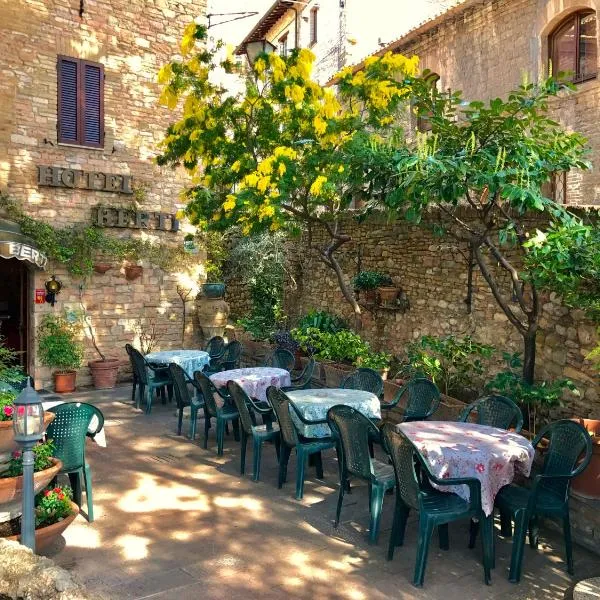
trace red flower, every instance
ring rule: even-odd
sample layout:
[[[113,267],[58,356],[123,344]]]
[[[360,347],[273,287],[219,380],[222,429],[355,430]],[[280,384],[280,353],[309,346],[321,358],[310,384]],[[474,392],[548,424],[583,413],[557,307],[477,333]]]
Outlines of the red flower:
[[[19,416],[23,416],[25,413],[25,407],[23,406],[19,406],[18,409],[18,414]]]
[[[482,463],[478,463],[476,466],[476,470],[480,473],[482,473],[485,471],[485,467]]]
[[[44,492],[44,496],[47,497],[51,494],[51,491],[49,490],[45,490]]]
[[[60,487],[55,487],[53,491],[56,493],[60,493],[62,491]]]
[[[13,415],[14,410],[13,406],[5,406],[4,409],[4,414],[9,417]]]
[[[18,450],[14,450],[12,454],[12,457],[15,458],[20,458],[21,456],[21,452]]]
[[[63,500],[65,496],[64,495],[61,491],[59,494],[58,492],[58,498],[59,500]]]

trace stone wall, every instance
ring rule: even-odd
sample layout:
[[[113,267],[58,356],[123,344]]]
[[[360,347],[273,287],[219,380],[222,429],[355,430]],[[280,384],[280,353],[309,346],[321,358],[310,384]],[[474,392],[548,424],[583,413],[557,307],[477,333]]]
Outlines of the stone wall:
[[[83,3],[84,13],[79,17],[79,3],[68,0],[25,0],[18,2],[0,0],[2,16],[0,26],[0,188],[19,201],[28,214],[58,226],[91,223],[92,207],[100,204],[124,208],[135,206],[143,211],[174,213],[181,204],[178,195],[186,180],[183,172],[157,167],[153,161],[166,128],[173,119],[173,113],[157,104],[159,89],[156,79],[157,70],[176,53],[183,28],[191,19],[205,13],[205,0],[101,0]],[[129,283],[124,277],[121,263],[115,263],[106,275],[94,275],[84,284],[83,295],[100,346],[109,355],[126,359],[123,347],[126,342],[136,342],[135,323],[139,318],[157,322],[162,333],[159,340],[161,348],[181,345],[182,305],[176,286],[196,290],[201,267],[199,259],[193,268],[168,274],[142,260],[144,271],[141,278]],[[83,58],[104,64],[105,74],[104,101],[105,123],[104,148],[96,149],[62,145],[57,142],[57,55]],[[136,185],[145,189],[133,197],[98,191],[37,187],[36,164],[131,175]],[[55,264],[49,264],[47,272],[31,272],[31,295],[54,273],[65,285],[56,306],[30,304],[31,320],[35,327],[43,314],[77,306],[80,299],[80,283]],[[140,237],[173,246],[183,244],[184,227],[180,233],[124,230],[115,235]],[[50,374],[33,359],[29,366],[38,384],[48,385]],[[187,343],[194,343],[193,314],[187,324]],[[86,367],[80,372],[79,382],[86,384],[89,380]],[[30,342],[31,356],[36,356],[33,327]],[[94,357],[91,345],[86,343],[86,359]]]

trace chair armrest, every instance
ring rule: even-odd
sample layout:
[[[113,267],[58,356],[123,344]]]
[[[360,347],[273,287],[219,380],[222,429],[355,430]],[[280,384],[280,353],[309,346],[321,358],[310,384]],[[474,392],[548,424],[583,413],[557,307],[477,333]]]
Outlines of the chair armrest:
[[[251,404],[252,409],[259,413],[260,414],[268,414],[273,412],[273,409],[267,403],[267,407],[265,408],[259,406],[259,400],[255,398],[249,397],[248,396],[249,402],[250,406]]]

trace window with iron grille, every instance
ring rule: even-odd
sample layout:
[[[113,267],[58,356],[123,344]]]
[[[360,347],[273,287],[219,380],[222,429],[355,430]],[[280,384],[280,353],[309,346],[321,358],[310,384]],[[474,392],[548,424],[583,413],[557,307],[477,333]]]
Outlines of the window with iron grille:
[[[567,204],[567,171],[558,171],[553,174],[551,180],[551,197],[556,203],[561,204]]]
[[[318,40],[318,8],[316,7],[311,9],[310,14],[310,44],[311,46],[316,44]]]
[[[102,64],[75,58],[59,56],[57,65],[58,79],[58,115],[57,126],[59,143],[102,148],[104,144],[104,72]]]

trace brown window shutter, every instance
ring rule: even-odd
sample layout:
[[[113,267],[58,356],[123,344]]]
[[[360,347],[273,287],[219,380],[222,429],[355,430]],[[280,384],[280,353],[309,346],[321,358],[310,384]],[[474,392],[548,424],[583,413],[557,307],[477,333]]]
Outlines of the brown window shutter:
[[[82,105],[83,109],[82,122],[83,128],[82,144],[86,145],[99,147],[103,146],[104,128],[103,101],[103,93],[104,75],[102,65],[96,63],[82,62],[82,72],[83,94]]]
[[[77,59],[71,59],[59,57],[58,64],[58,141],[65,143],[78,143],[78,96],[79,72]]]

